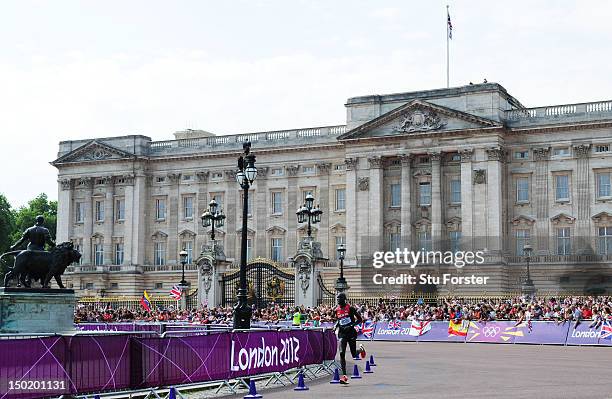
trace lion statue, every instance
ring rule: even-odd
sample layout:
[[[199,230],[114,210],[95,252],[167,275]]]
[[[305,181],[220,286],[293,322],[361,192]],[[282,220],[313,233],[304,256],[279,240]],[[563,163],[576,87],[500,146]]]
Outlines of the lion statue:
[[[81,254],[75,249],[72,242],[65,242],[58,245],[49,252],[45,251],[39,251],[25,250],[20,252],[16,255],[13,268],[5,275],[4,286],[8,287],[10,281],[14,278],[18,278],[18,286],[22,284],[26,287],[30,288],[32,281],[40,281],[43,288],[49,288],[50,279],[53,277],[61,289],[65,288],[61,280],[61,276],[69,265],[77,261],[81,258]],[[14,254],[15,251],[1,255],[0,258],[6,255]]]

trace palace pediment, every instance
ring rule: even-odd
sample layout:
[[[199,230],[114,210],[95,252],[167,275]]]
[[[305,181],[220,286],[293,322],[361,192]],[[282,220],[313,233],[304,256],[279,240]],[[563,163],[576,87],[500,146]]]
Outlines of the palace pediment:
[[[470,130],[500,128],[502,124],[495,121],[420,100],[414,100],[386,113],[347,132],[339,136],[337,140],[344,140],[393,136],[400,135],[417,135],[449,132]]]
[[[68,163],[91,162],[95,162],[111,160],[131,159],[135,156],[130,153],[96,140],[93,140],[60,157],[51,163],[54,165]]]

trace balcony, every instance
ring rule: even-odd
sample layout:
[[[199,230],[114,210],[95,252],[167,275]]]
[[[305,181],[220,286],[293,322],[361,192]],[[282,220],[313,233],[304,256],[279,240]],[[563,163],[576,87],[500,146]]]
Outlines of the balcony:
[[[569,123],[578,123],[599,122],[607,120],[612,121],[612,100],[606,101],[583,103],[559,105],[543,107],[516,109],[505,111],[504,118],[508,127],[512,128],[531,127],[535,125],[553,125]]]
[[[155,156],[171,155],[175,153],[208,152],[223,150],[242,150],[242,144],[246,141],[251,141],[254,147],[264,147],[303,144],[334,143],[337,136],[346,132],[346,125],[331,126],[264,132],[196,138],[150,142],[150,155]]]

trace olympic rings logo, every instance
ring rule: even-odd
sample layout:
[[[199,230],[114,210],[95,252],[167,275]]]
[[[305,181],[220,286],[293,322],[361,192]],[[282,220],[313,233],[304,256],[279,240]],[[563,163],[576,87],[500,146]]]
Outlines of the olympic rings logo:
[[[498,327],[483,327],[483,335],[486,337],[494,337],[499,334],[500,330],[500,328]]]

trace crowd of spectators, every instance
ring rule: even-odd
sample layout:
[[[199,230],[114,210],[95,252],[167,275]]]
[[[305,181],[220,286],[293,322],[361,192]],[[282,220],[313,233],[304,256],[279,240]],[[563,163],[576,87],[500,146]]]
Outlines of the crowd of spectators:
[[[591,297],[583,296],[568,296],[566,297],[519,297],[508,299],[490,299],[475,301],[458,298],[446,298],[434,304],[426,303],[422,300],[406,305],[400,305],[393,299],[381,299],[376,303],[353,303],[363,320],[378,321],[403,320],[469,320],[478,321],[511,320],[516,322],[546,320],[560,323],[572,321],[576,324],[587,319],[592,327],[598,327],[606,320],[612,320],[612,297],[608,296]],[[123,307],[113,309],[108,304],[80,305],[75,309],[75,323],[94,322],[125,322],[138,321],[161,322],[187,322],[205,324],[232,324],[232,307],[205,307],[189,310],[179,310],[173,307],[164,309],[159,307],[149,312],[142,309],[135,310]],[[334,322],[334,306],[326,305],[310,308],[276,305],[253,310],[253,321],[268,323],[277,323],[281,321],[289,321],[302,324],[307,323],[315,325],[326,322]]]

